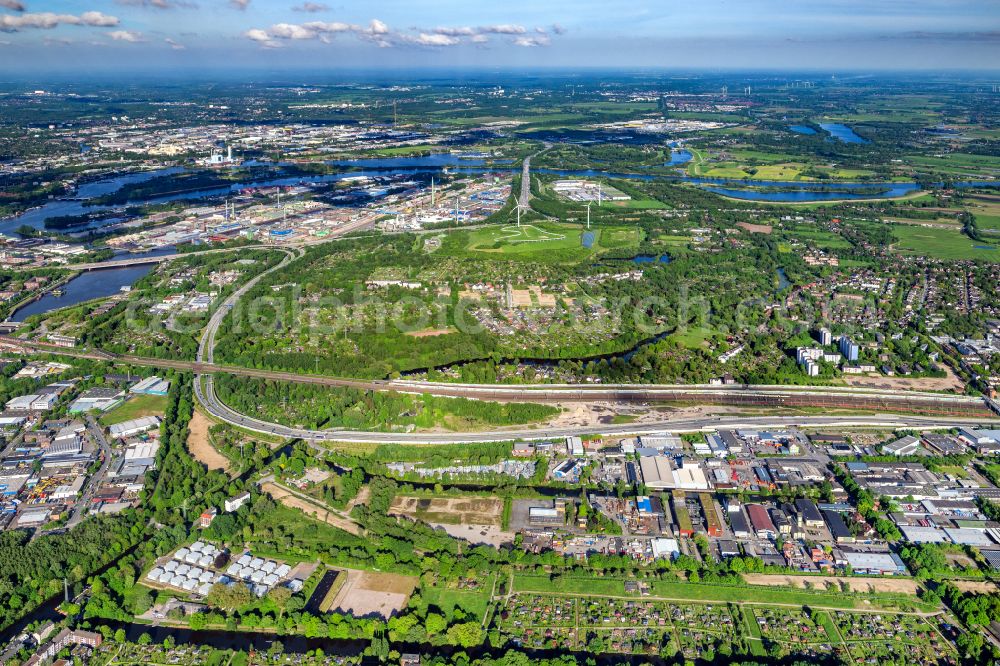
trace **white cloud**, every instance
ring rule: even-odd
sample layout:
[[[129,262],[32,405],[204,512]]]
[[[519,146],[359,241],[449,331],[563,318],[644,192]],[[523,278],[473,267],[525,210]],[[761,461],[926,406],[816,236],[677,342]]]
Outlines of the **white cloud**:
[[[230,4],[233,8],[241,11],[245,11],[249,5],[251,0],[230,0]]]
[[[524,26],[512,24],[498,24],[500,25],[483,26],[478,29],[480,33],[489,34],[498,34],[517,35],[526,33],[528,31]]]
[[[466,26],[464,27],[438,27],[433,30],[433,33],[441,35],[456,36],[472,36],[476,35],[476,29]]]
[[[293,11],[296,11],[310,13],[316,13],[329,11],[331,9],[328,5],[321,3],[307,1],[300,5],[293,7]]]
[[[415,36],[406,36],[404,41],[421,46],[431,46],[436,47],[453,46],[461,43],[461,40],[456,37],[443,34],[420,33]]]
[[[25,5],[19,0],[0,0],[0,7],[17,12],[21,12],[25,11]]]
[[[515,24],[500,24],[476,27],[466,26],[440,26],[429,29],[412,27],[405,31],[396,31],[379,19],[372,19],[367,26],[338,22],[277,23],[266,29],[259,28],[246,31],[243,36],[268,48],[277,48],[287,41],[318,40],[329,44],[335,34],[349,34],[360,40],[370,42],[382,48],[397,46],[450,47],[466,43],[480,45],[488,43],[490,35],[505,35],[510,37],[510,43],[522,47],[548,46],[552,41],[546,28],[536,26],[529,37],[527,27]],[[302,11],[313,11],[303,5],[294,9]],[[558,34],[561,28],[553,26],[552,30]]]
[[[101,27],[111,27],[119,25],[119,19],[96,11],[89,11],[80,15],[56,14],[51,12],[37,13],[28,13],[16,15],[0,15],[0,32],[15,32],[27,29],[53,29],[60,25],[79,25]]]
[[[176,50],[186,50],[186,45],[179,43],[174,40],[170,38],[165,38],[165,43],[169,45],[171,49]]]
[[[278,41],[271,38],[267,31],[259,29],[252,29],[244,32],[245,37],[260,44],[263,48],[281,48],[282,44]]]
[[[566,28],[562,26],[562,25],[558,23],[554,23],[551,27],[553,34],[558,35],[562,35],[566,33]]]
[[[300,25],[283,23],[272,25],[268,32],[271,37],[282,39],[297,40],[315,39],[318,36],[316,32]]]
[[[165,10],[179,8],[196,8],[197,5],[187,0],[117,0],[118,4],[129,6],[134,6],[155,9],[160,9]]]
[[[110,27],[119,25],[119,18],[103,14],[97,11],[88,11],[79,16],[80,20],[83,25],[102,27]]]
[[[126,30],[116,30],[108,33],[108,35],[112,40],[132,43],[136,43],[145,41],[141,32]]]
[[[524,36],[516,38],[510,42],[516,46],[525,47],[542,47],[551,45],[551,41],[548,35],[539,35],[534,37]]]

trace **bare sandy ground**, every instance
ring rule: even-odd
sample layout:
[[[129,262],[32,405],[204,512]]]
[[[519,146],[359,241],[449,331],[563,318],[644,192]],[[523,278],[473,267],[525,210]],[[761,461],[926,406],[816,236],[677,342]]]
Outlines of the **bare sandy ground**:
[[[329,510],[323,508],[319,505],[305,500],[293,494],[288,490],[270,481],[261,486],[264,491],[277,501],[290,508],[297,509],[316,519],[353,534],[359,535],[361,531],[357,524],[346,519]]]
[[[773,227],[769,225],[753,224],[751,223],[741,222],[736,225],[753,233],[771,234],[773,230]]]
[[[491,525],[459,525],[428,522],[431,527],[442,529],[451,536],[465,540],[474,545],[487,545],[497,548],[505,544],[513,543],[516,533],[509,531],[504,531],[499,527]]]
[[[388,618],[405,607],[417,583],[416,577],[390,573],[353,570],[346,570],[347,581],[336,596],[332,607],[342,612],[348,612],[357,617],[363,617],[375,614]]]
[[[615,415],[628,415],[634,417],[633,424],[640,425],[651,422],[658,422],[670,417],[678,419],[698,418],[710,415],[735,413],[739,408],[713,405],[673,408],[668,410],[649,408],[638,408],[634,405],[624,405],[608,403],[561,403],[562,412],[546,423],[548,427],[600,426],[611,424]]]
[[[210,443],[209,430],[212,424],[206,416],[199,411],[195,409],[189,424],[189,435],[187,441],[189,451],[194,458],[207,466],[209,470],[220,469],[231,475],[231,465],[229,459],[217,451]]]
[[[418,331],[407,332],[405,335],[416,338],[433,337],[450,334],[456,332],[456,329],[449,327],[450,328],[433,329],[429,329]]]
[[[455,525],[500,526],[503,508],[503,500],[492,497],[443,497],[427,498],[407,496],[396,496],[389,511],[390,515],[401,515],[427,522]]]
[[[743,574],[746,582],[753,585],[805,587],[807,582],[820,589],[826,587],[828,583],[832,583],[839,588],[841,582],[846,582],[854,592],[878,592],[916,595],[919,586],[917,582],[910,578],[862,578],[827,576],[802,576],[779,574]]]
[[[988,593],[996,593],[999,589],[996,583],[989,581],[954,580],[948,581],[962,592]]]
[[[965,388],[960,379],[949,368],[945,368],[947,376],[943,378],[917,378],[853,375],[844,375],[845,382],[850,386],[899,390],[950,391],[962,392]]]

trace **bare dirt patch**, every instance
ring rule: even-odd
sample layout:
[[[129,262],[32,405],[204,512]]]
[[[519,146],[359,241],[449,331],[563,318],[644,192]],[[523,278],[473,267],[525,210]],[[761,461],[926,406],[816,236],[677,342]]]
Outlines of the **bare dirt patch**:
[[[457,332],[455,328],[449,327],[445,328],[433,329],[428,329],[417,331],[406,332],[405,335],[417,338],[434,337],[442,335],[445,335]]]
[[[400,515],[431,523],[438,523],[444,525],[463,525],[500,526],[503,509],[503,502],[500,498],[481,497],[431,498],[419,497],[396,496],[390,509],[390,515]]]
[[[331,606],[341,612],[348,612],[357,617],[377,615],[388,618],[405,607],[418,581],[416,577],[384,572],[374,572],[355,570],[345,570],[348,578]]]
[[[999,589],[996,583],[989,581],[954,580],[948,581],[962,592],[971,592],[979,594],[989,594],[996,593]]]
[[[187,443],[189,451],[194,458],[205,465],[211,470],[220,469],[231,475],[231,462],[213,447],[210,441],[209,429],[213,423],[200,411],[195,410],[189,423],[189,432]]]
[[[769,225],[754,224],[745,222],[740,222],[736,225],[752,233],[772,234],[773,227]]]
[[[274,499],[287,507],[299,510],[309,516],[335,527],[356,535],[361,533],[360,527],[355,523],[315,503],[297,496],[287,489],[272,482],[263,483],[261,488]]]
[[[944,368],[947,376],[942,378],[926,377],[917,378],[856,375],[844,375],[845,382],[850,386],[896,390],[952,391],[960,392],[964,391],[964,385],[958,377],[948,368]]]
[[[432,527],[441,529],[450,535],[464,540],[475,545],[486,545],[497,548],[505,544],[513,543],[517,533],[510,531],[505,531],[496,526],[482,525],[461,525],[434,523],[428,523]]]
[[[916,595],[919,585],[915,580],[908,578],[861,578],[830,576],[802,576],[778,574],[745,574],[744,578],[750,585],[783,586],[805,588],[808,581],[815,588],[826,588],[829,582],[839,589],[841,583],[846,582],[854,592],[869,592],[892,593]]]

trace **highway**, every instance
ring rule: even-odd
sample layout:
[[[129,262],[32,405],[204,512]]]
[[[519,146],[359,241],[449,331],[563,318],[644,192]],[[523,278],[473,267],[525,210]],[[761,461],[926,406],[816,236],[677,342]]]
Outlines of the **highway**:
[[[981,398],[925,392],[822,386],[775,386],[546,384],[525,386],[458,384],[403,380],[376,380],[333,377],[292,372],[247,368],[214,363],[214,349],[220,324],[242,296],[267,275],[282,268],[302,254],[303,248],[266,246],[287,253],[282,261],[241,286],[214,311],[201,337],[195,361],[116,355],[97,349],[72,349],[0,335],[0,341],[30,350],[108,361],[119,364],[175,369],[194,373],[196,398],[216,418],[260,433],[319,441],[446,443],[506,440],[531,437],[577,435],[598,432],[605,434],[673,431],[682,432],[723,427],[783,427],[789,425],[899,427],[959,426],[980,424],[995,418],[990,405]],[[869,412],[875,416],[722,417],[623,425],[594,425],[556,429],[510,429],[473,433],[424,434],[305,430],[269,423],[238,413],[222,403],[215,394],[213,375],[219,373],[273,380],[353,388],[366,391],[390,391],[501,402],[598,403],[642,403],[708,404],[744,407],[790,408],[813,407]],[[531,189],[529,180],[522,179],[522,196]],[[524,159],[523,174],[529,174],[531,156]],[[902,416],[918,412],[930,416]],[[343,228],[337,232],[344,233],[354,229]]]
[[[518,205],[524,210],[528,210],[531,193],[530,190],[530,163],[533,156],[529,156],[524,159],[522,166],[521,189]]]
[[[707,431],[723,428],[778,429],[793,426],[815,428],[836,428],[857,427],[895,429],[904,428],[945,428],[984,425],[983,419],[913,416],[889,414],[869,416],[726,416],[662,421],[640,424],[597,425],[556,428],[551,427],[510,429],[465,433],[402,433],[337,430],[314,430],[294,428],[259,420],[236,412],[218,400],[211,385],[211,376],[205,376],[205,387],[196,381],[195,390],[198,401],[215,417],[248,430],[274,436],[302,439],[314,444],[326,441],[366,443],[451,444],[549,438],[594,434],[607,435],[639,435],[663,432],[680,433]]]

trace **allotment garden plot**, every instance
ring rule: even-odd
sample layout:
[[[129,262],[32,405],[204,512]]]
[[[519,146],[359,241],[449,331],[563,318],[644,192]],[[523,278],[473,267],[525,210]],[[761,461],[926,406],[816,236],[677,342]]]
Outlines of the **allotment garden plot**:
[[[500,607],[494,621],[506,640],[532,649],[566,649],[625,654],[683,654],[685,659],[710,659],[721,650],[744,650],[756,654],[811,656],[834,655],[864,664],[872,658],[879,660],[907,658],[913,664],[936,664],[955,653],[930,620],[918,615],[843,611],[734,603],[689,603],[637,598],[585,597],[523,593],[510,596]]]

